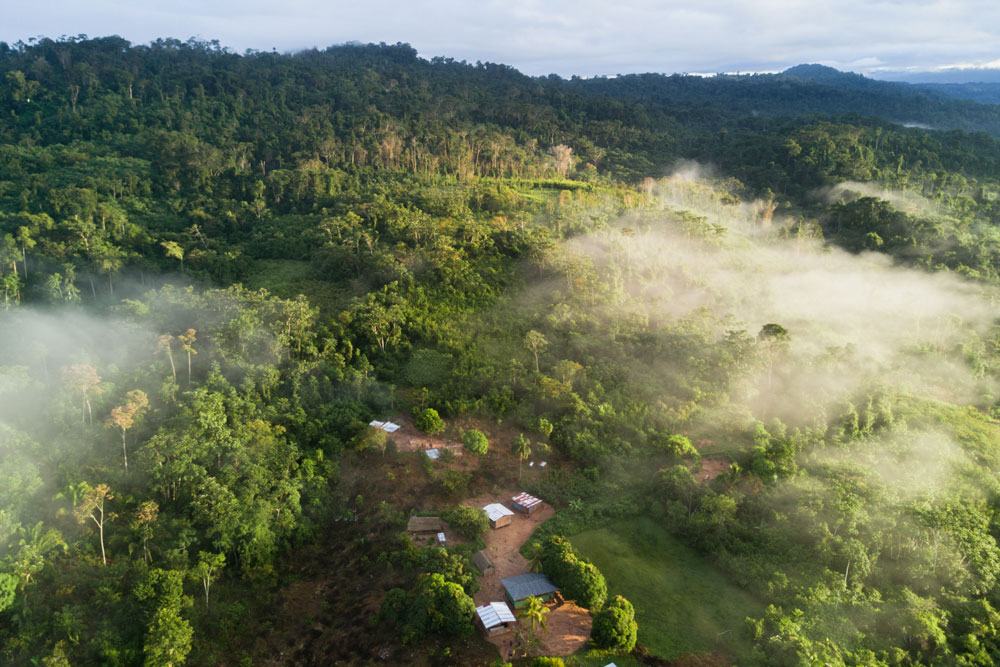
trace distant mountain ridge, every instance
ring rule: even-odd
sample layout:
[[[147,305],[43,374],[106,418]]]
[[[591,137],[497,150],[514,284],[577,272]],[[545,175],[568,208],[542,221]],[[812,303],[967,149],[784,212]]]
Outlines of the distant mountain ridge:
[[[842,115],[853,114],[879,118],[893,123],[937,129],[988,133],[1000,138],[1000,108],[978,102],[990,100],[987,95],[958,94],[954,91],[879,80],[817,64],[801,64],[777,74],[721,75],[709,78],[683,75],[641,74],[624,75],[614,78],[572,79],[570,85],[578,90],[665,106],[696,104],[703,108],[723,106],[719,113],[758,117],[791,117],[814,114]]]

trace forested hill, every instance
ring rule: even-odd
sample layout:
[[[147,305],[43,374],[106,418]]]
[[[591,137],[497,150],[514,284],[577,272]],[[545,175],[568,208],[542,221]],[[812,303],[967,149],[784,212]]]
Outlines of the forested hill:
[[[984,104],[991,104],[996,105],[1000,104],[1000,83],[992,82],[982,83],[929,83],[913,84],[917,87],[959,99],[970,100]]]
[[[666,106],[685,104],[719,108],[718,113],[724,116],[797,116],[807,114],[856,114],[884,119],[899,124],[918,124],[941,130],[957,129],[986,132],[1000,137],[1000,111],[996,107],[953,97],[926,88],[876,80],[818,65],[798,65],[778,74],[720,75],[709,77],[677,75],[640,74],[582,80],[573,78],[571,89],[588,91],[619,98]]]
[[[1000,661],[1000,142],[988,133],[903,127],[900,121],[995,132],[996,110],[810,66],[768,77],[627,75],[593,80],[528,77],[507,66],[420,58],[407,44],[338,46],[294,54],[228,52],[216,43],[164,40],[141,46],[110,36],[0,46],[0,663],[15,665],[495,665],[507,659],[473,630],[474,600],[482,581],[472,559],[490,534],[481,505],[525,490],[545,500],[547,521],[523,544],[506,545],[508,563],[543,569],[575,603],[550,611],[573,616],[569,639],[593,630],[581,664],[866,665],[994,665]],[[445,547],[404,533],[411,515],[438,517],[448,525]],[[537,604],[527,604],[517,655],[544,653]],[[388,418],[404,425],[392,435],[370,423]],[[417,451],[432,443],[441,446],[437,460]]]

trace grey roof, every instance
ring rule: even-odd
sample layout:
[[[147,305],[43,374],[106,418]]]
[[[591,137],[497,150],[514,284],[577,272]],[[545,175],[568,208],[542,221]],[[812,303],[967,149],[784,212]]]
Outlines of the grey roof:
[[[529,597],[545,595],[560,590],[544,574],[529,573],[527,574],[502,579],[501,581],[510,598],[515,601],[518,601]]]
[[[486,505],[482,508],[486,513],[489,519],[494,522],[499,520],[505,516],[514,516],[514,512],[499,503],[494,503]]]
[[[482,551],[477,551],[472,558],[473,563],[481,572],[485,572],[487,568],[494,567],[486,554]]]
[[[488,604],[477,608],[476,610],[485,628],[488,629],[506,623],[516,623],[516,618],[505,602],[492,602]]]

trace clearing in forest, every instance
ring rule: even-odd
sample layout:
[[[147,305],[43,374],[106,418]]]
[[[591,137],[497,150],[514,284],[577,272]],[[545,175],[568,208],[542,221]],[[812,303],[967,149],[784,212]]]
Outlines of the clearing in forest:
[[[498,529],[491,529],[483,536],[486,546],[484,550],[494,565],[495,571],[480,577],[481,590],[474,596],[475,605],[480,606],[492,601],[505,600],[501,579],[528,573],[530,564],[519,552],[520,547],[530,538],[536,527],[553,516],[555,512],[550,505],[544,503],[531,515],[516,513],[512,524]],[[592,620],[588,611],[570,602],[562,602],[555,605],[548,605],[550,610],[546,620],[547,630],[539,634],[541,641],[539,655],[559,656],[570,655],[584,646],[589,638]],[[511,499],[519,490],[511,490],[504,493],[483,495],[465,500],[463,504],[479,508],[498,501],[511,509]],[[488,639],[496,645],[505,659],[509,658],[514,647],[514,635],[513,633]]]
[[[649,518],[643,517],[620,522],[573,536],[571,542],[581,555],[591,560],[605,576],[610,594],[621,594],[635,605],[639,641],[654,654],[671,660],[685,654],[709,653],[722,650],[738,660],[747,650],[741,641],[746,617],[762,617],[765,606],[750,594],[732,583],[719,571],[705,562],[698,554],[675,539]]]

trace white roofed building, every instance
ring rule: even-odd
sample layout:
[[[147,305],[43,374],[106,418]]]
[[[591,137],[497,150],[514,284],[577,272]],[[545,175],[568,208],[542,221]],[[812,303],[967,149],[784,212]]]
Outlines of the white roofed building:
[[[491,527],[495,529],[504,526],[511,524],[515,513],[502,504],[498,503],[492,503],[483,507],[484,512],[487,514]]]
[[[482,627],[488,636],[493,636],[502,634],[512,631],[516,625],[516,618],[513,613],[505,602],[500,601],[481,606],[476,608],[477,616]]]

